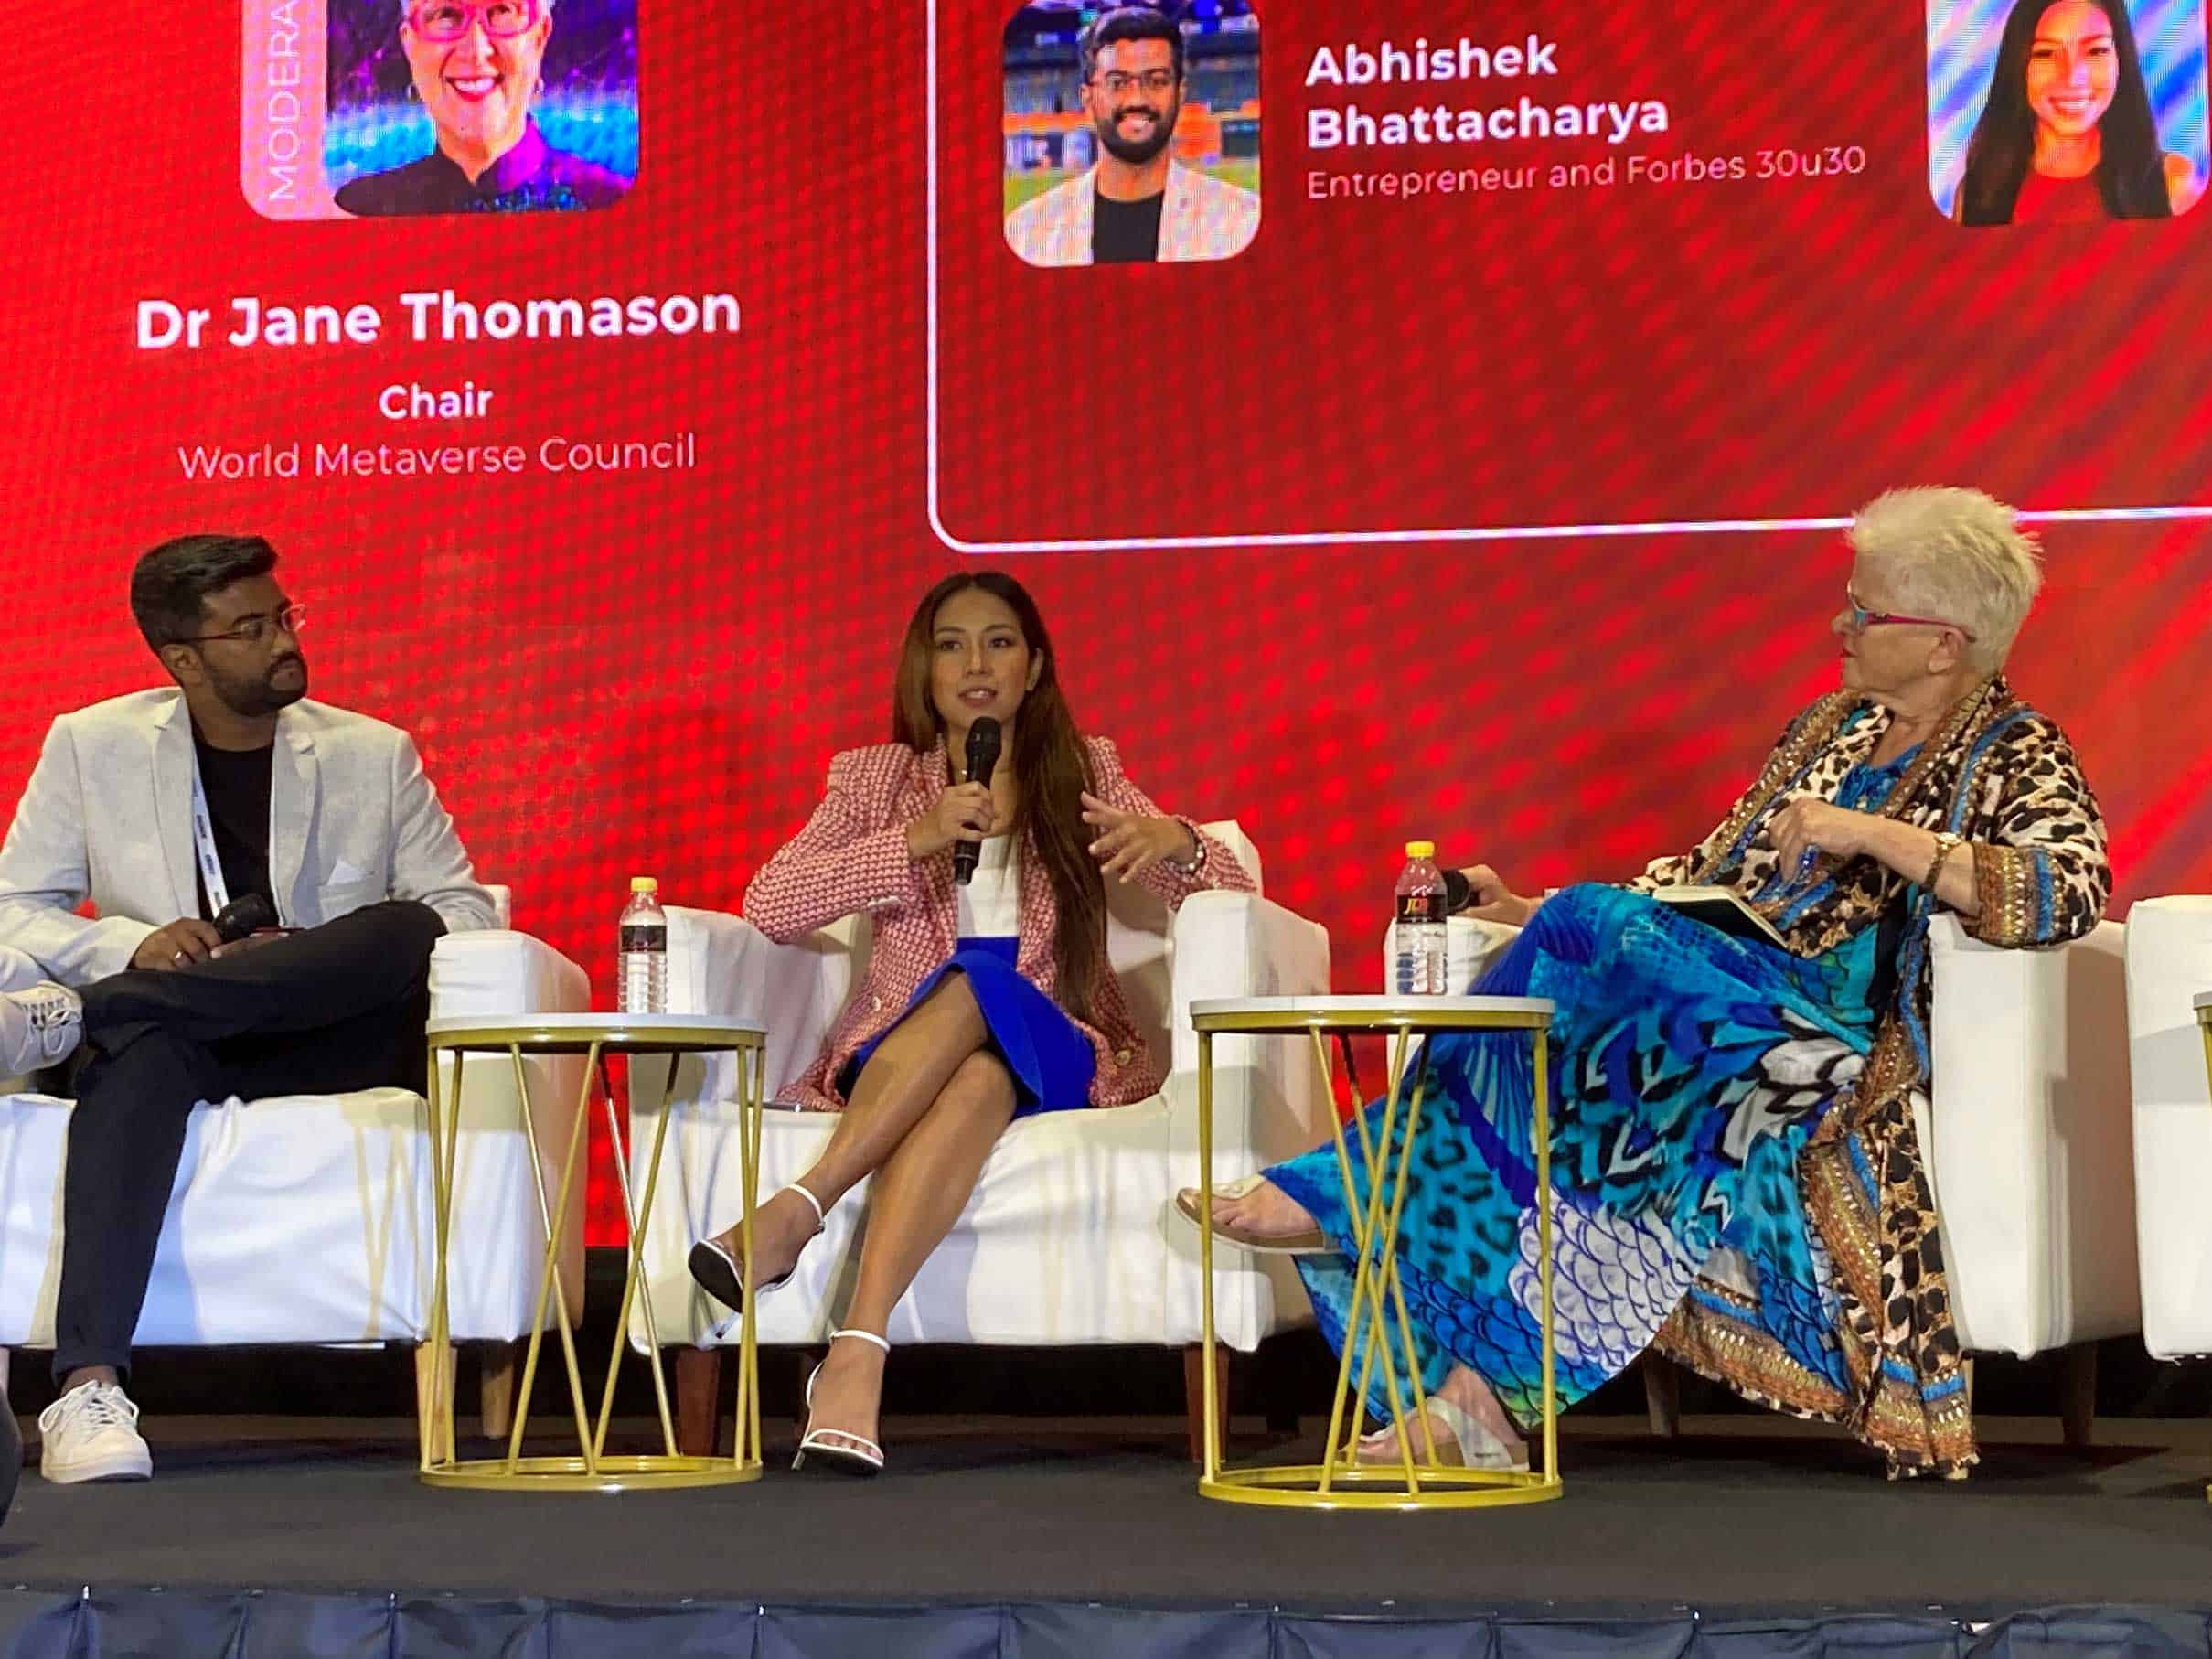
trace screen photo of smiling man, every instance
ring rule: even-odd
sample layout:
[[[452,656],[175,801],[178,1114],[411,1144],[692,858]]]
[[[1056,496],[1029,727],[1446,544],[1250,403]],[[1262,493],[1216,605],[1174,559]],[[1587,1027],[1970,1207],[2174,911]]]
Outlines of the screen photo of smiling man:
[[[1099,146],[1095,166],[1017,208],[1004,221],[1007,242],[1024,262],[1042,266],[1222,260],[1240,253],[1256,235],[1261,209],[1258,193],[1182,164],[1172,154],[1187,88],[1184,40],[1177,25],[1156,9],[1132,5],[1106,11],[1085,27],[1079,40],[1080,102]]]

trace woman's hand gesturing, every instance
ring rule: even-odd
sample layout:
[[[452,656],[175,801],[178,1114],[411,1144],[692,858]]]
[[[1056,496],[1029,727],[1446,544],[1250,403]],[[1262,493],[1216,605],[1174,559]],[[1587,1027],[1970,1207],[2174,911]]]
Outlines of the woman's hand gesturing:
[[[918,861],[933,857],[961,840],[980,842],[996,827],[999,814],[988,786],[975,781],[947,787],[930,811],[906,825],[905,840],[911,856]]]
[[[1186,825],[1173,819],[1140,817],[1123,812],[1086,791],[1081,797],[1084,821],[1095,830],[1090,850],[1102,864],[1102,873],[1126,883],[1164,859],[1192,860],[1199,851]]]

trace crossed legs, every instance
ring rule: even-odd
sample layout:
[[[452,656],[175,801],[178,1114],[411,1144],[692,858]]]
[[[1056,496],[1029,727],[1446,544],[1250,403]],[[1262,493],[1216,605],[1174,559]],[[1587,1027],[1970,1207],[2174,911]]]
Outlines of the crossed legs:
[[[882,1335],[892,1309],[967,1202],[987,1156],[1012,1118],[1017,1102],[1013,1080],[1002,1063],[986,1049],[988,1033],[965,974],[951,974],[879,1044],[860,1076],[827,1148],[798,1182],[828,1210],[862,1179],[872,1176],[867,1226],[846,1326]],[[812,1407],[816,1423],[874,1440],[885,1354],[871,1343],[835,1343],[817,1380]],[[754,1220],[754,1275],[764,1283],[788,1269],[817,1226],[813,1209],[796,1193],[780,1193],[763,1204]],[[720,1236],[733,1250],[738,1243],[734,1227]]]

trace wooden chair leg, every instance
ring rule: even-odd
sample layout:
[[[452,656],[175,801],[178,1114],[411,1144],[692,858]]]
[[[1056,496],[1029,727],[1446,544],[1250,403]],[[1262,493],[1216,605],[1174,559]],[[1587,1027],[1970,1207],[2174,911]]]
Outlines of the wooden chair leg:
[[[481,1349],[481,1366],[479,1383],[479,1424],[482,1436],[494,1440],[505,1439],[511,1429],[516,1407],[516,1387],[527,1343],[520,1340],[486,1344]]]
[[[719,1407],[721,1357],[719,1348],[686,1347],[676,1350],[675,1382],[678,1446],[682,1455],[705,1457],[715,1455],[720,1413]]]
[[[1654,1436],[1670,1439],[1680,1434],[1680,1372],[1671,1361],[1655,1353],[1645,1353],[1640,1361],[1640,1367],[1644,1387],[1650,1429]]]
[[[451,1344],[423,1342],[416,1349],[416,1378],[418,1419],[430,1425],[432,1459],[442,1461],[452,1458],[454,1451],[444,1431],[444,1401],[450,1397],[454,1384],[454,1350]]]
[[[1184,1371],[1189,1457],[1193,1463],[1203,1463],[1204,1456],[1203,1425],[1204,1421],[1203,1344],[1189,1344],[1184,1351]],[[1226,1438],[1232,1349],[1219,1343],[1215,1344],[1216,1409]]]
[[[2094,1343],[2082,1343],[2065,1349],[2062,1358],[2061,1401],[2063,1440],[2068,1449],[2085,1450],[2091,1445],[2095,1415],[2098,1369],[2098,1348]]]

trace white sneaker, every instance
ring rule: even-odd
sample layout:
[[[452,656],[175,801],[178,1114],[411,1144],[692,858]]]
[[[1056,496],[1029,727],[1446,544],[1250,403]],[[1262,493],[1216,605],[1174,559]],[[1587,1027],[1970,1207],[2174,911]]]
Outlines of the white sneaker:
[[[46,981],[25,990],[0,992],[0,1076],[21,1076],[62,1063],[76,1050],[82,1037],[82,1001],[75,990]]]
[[[38,1424],[42,1438],[41,1473],[48,1482],[60,1484],[151,1478],[151,1449],[135,1429],[140,1412],[119,1385],[93,1381],[71,1389],[39,1414]]]

